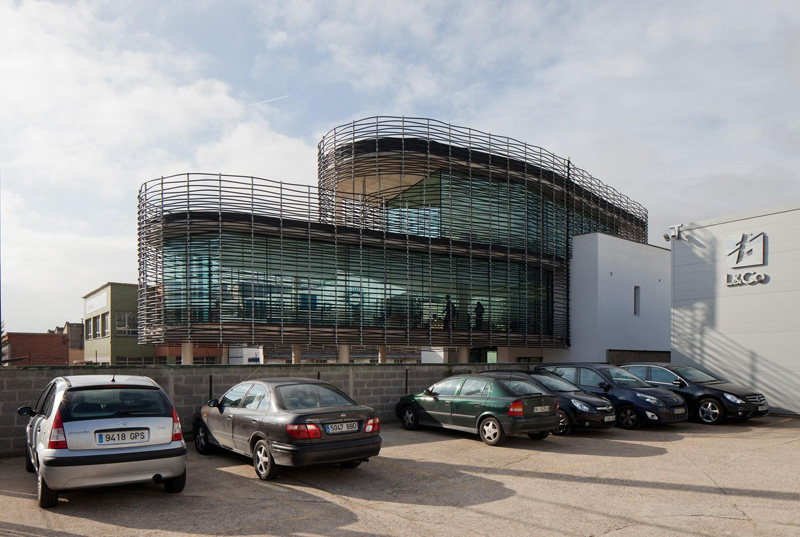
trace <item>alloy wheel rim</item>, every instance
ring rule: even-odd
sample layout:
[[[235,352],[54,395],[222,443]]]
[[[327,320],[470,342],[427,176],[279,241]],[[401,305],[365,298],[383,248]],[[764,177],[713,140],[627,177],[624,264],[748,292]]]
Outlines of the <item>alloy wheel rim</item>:
[[[202,427],[199,427],[197,432],[196,435],[195,441],[196,445],[199,449],[203,449],[205,446],[206,442],[205,433]]]
[[[559,423],[556,429],[557,434],[558,433],[563,433],[566,429],[567,422],[566,415],[562,413],[560,415]]]
[[[266,474],[269,463],[269,459],[268,455],[264,446],[259,446],[256,452],[257,462],[257,469],[260,474]]]
[[[720,412],[717,406],[713,403],[707,402],[700,407],[700,416],[702,421],[709,423],[713,423],[719,418]]]
[[[487,440],[492,441],[497,437],[498,431],[496,426],[494,422],[488,421],[483,425],[483,430],[484,436]]]
[[[414,422],[414,417],[413,413],[414,412],[409,409],[407,409],[404,414],[403,418],[405,423],[407,427],[413,426]]]
[[[636,420],[636,416],[634,411],[627,409],[622,411],[620,417],[623,424],[624,425],[629,427],[635,424]]]

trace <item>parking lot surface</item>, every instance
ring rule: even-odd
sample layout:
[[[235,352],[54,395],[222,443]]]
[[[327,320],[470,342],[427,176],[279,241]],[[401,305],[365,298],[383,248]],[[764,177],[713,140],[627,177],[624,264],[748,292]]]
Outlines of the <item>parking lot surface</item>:
[[[474,435],[436,430],[405,431],[395,424],[383,426],[384,447],[380,456],[354,470],[335,467],[284,469],[276,481],[260,482],[247,458],[221,452],[201,457],[189,446],[188,484],[181,494],[166,494],[162,486],[144,485],[64,492],[57,507],[45,511],[36,505],[36,479],[25,471],[23,457],[0,460],[0,535],[96,536],[159,535],[392,536],[658,536],[800,536],[800,418],[770,417],[713,427],[690,423],[634,431],[612,430],[581,432],[539,441],[515,436],[499,447],[487,447]]]

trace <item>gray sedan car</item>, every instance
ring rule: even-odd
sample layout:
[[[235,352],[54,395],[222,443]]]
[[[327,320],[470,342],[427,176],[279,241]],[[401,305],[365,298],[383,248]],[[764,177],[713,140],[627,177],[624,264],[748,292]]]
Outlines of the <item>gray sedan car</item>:
[[[25,406],[18,409],[18,414],[30,416],[26,431],[26,471],[38,473],[38,502],[41,507],[54,507],[58,502],[59,491],[73,489],[147,482],[163,483],[168,492],[181,492],[186,483],[186,448],[177,414],[167,395],[151,378],[137,376],[86,375],[54,378],[45,388],[34,407]]]

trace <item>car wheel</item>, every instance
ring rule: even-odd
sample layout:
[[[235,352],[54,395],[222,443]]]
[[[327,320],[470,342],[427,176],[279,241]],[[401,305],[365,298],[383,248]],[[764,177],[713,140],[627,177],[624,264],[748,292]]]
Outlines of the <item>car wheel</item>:
[[[717,400],[713,398],[704,398],[698,404],[698,418],[702,423],[716,425],[723,423],[726,417],[726,411],[724,406]]]
[[[278,471],[267,442],[262,439],[257,442],[253,450],[253,463],[256,474],[262,480],[271,480],[277,477]]]
[[[178,493],[182,491],[185,487],[186,481],[186,469],[180,476],[174,478],[163,479],[164,486],[167,492],[172,493]]]
[[[558,413],[559,417],[559,421],[558,426],[551,433],[557,436],[565,436],[570,434],[572,427],[572,423],[570,418],[564,410],[559,410]]]
[[[530,433],[529,432],[528,437],[534,440],[543,440],[549,436],[550,435],[550,431],[541,431],[543,432],[534,433]]]
[[[26,446],[25,451],[25,471],[31,473],[35,472],[35,467],[33,463],[31,453],[28,446]]]
[[[631,430],[638,429],[641,425],[641,420],[638,413],[635,408],[628,406],[624,406],[619,409],[617,413],[617,424],[624,429]]]
[[[38,505],[43,508],[48,508],[56,506],[58,503],[58,492],[50,489],[41,474],[40,472],[38,475],[38,491],[37,495]]]
[[[416,430],[419,426],[419,422],[417,412],[409,405],[405,405],[401,410],[400,416],[402,425],[406,430]]]
[[[205,455],[209,454],[213,452],[213,446],[210,441],[209,433],[207,427],[201,422],[196,422],[194,429],[194,443],[196,451],[200,454]]]
[[[341,467],[347,469],[352,469],[356,468],[361,465],[362,461],[358,460],[360,461],[350,461],[342,463],[341,462]]]
[[[497,419],[489,417],[485,419],[480,423],[479,428],[480,437],[487,445],[494,446],[499,445],[504,441],[506,436],[501,425]]]

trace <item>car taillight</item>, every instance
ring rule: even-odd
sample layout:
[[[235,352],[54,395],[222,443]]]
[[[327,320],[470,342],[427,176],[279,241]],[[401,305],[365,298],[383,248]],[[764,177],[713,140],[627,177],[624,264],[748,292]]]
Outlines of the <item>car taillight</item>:
[[[364,431],[366,433],[376,433],[380,432],[380,420],[376,417],[377,418],[372,418],[368,420],[365,426]]]
[[[523,405],[522,401],[518,400],[511,403],[508,410],[508,416],[523,416],[524,411],[523,410]]]
[[[312,424],[307,425],[303,424],[288,424],[286,427],[286,431],[289,436],[296,439],[302,439],[319,438],[321,437],[321,433],[319,429],[316,425]]]
[[[59,408],[59,410],[57,410],[49,438],[48,449],[68,449]]]
[[[556,411],[558,412],[560,408],[560,404],[558,398],[556,398]]]
[[[176,411],[173,406],[173,418],[172,437],[172,441],[182,441],[182,430],[179,418]]]

